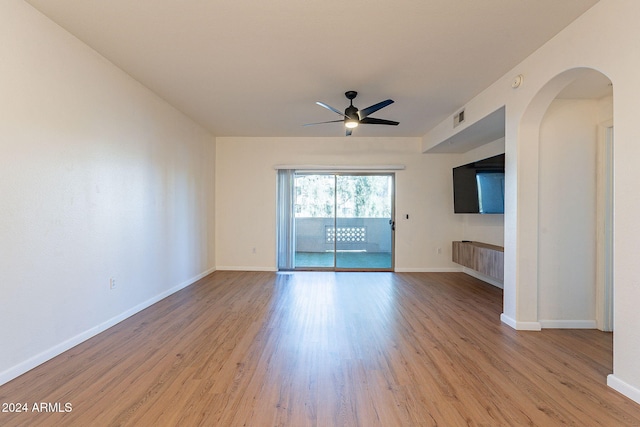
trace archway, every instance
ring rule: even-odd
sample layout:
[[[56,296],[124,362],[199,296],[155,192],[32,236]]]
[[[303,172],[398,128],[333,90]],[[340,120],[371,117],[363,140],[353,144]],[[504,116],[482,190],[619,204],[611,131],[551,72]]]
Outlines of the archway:
[[[532,100],[521,120],[518,149],[518,234],[520,239],[527,237],[526,244],[520,246],[519,262],[530,274],[520,276],[518,306],[520,313],[543,328],[590,328],[611,329],[607,314],[612,303],[605,286],[612,283],[609,274],[612,259],[611,236],[612,190],[610,186],[611,166],[606,160],[611,154],[607,148],[606,130],[612,126],[612,88],[607,77],[593,69],[577,68],[562,73],[547,83]]]

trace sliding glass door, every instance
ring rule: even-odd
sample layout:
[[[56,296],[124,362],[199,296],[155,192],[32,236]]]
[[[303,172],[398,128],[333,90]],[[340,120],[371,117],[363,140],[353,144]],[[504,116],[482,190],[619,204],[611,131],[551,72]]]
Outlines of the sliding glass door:
[[[335,252],[336,256],[335,267],[341,269],[392,269],[393,219],[393,205],[392,201],[393,189],[393,177],[389,175],[336,175],[336,199]]]
[[[393,269],[393,232],[394,228],[393,201],[394,176],[390,174],[378,174],[296,173],[294,181],[294,245],[294,269],[374,270],[389,271]]]
[[[335,208],[335,176],[322,174],[295,174],[294,221],[294,231],[295,245],[294,268],[314,269],[333,268],[335,264],[334,255],[334,245],[327,235],[334,226]]]

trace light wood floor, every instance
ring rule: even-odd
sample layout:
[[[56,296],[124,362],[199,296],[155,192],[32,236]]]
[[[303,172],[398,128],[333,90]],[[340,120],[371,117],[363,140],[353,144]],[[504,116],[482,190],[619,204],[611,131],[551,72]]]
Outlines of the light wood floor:
[[[549,330],[541,332],[518,332],[500,323],[502,292],[462,273],[355,273],[301,272],[286,274],[259,272],[217,272],[7,384],[0,388],[0,402],[48,402],[71,403],[71,413],[0,413],[0,426],[99,426],[120,425],[143,426],[448,426],[619,426],[640,425],[640,407],[606,386],[606,375],[612,372],[612,334],[589,330]]]

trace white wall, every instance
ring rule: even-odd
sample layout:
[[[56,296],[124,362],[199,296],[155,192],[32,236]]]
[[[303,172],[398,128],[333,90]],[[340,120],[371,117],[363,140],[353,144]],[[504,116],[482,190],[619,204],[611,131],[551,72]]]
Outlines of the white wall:
[[[460,267],[451,262],[451,241],[460,239],[459,224],[453,213],[451,169],[459,156],[442,154],[430,155],[420,154],[420,138],[241,138],[223,137],[216,140],[216,265],[218,269],[274,270],[276,266],[276,172],[273,166],[281,164],[306,165],[384,165],[397,164],[406,165],[406,169],[396,173],[396,271],[456,270]]]
[[[213,234],[213,188],[214,140],[212,136],[21,0],[5,0],[0,3],[0,160],[0,296],[0,383],[3,383],[194,280],[214,267]],[[116,277],[117,288],[110,291],[109,277]]]
[[[539,260],[538,317],[543,327],[595,327],[596,257],[596,165],[598,110],[598,100],[580,100],[558,99],[551,104],[544,117],[540,129],[539,236]]]
[[[469,125],[501,107],[506,106],[505,144],[507,173],[505,219],[505,281],[503,321],[519,329],[534,329],[538,326],[538,216],[530,213],[538,211],[538,151],[540,122],[550,103],[564,87],[579,76],[582,68],[592,68],[605,74],[613,82],[615,135],[614,150],[615,211],[614,252],[614,319],[615,323],[614,346],[614,372],[607,381],[612,386],[640,403],[640,335],[636,330],[640,320],[640,312],[637,308],[640,300],[640,280],[636,268],[640,225],[636,215],[640,210],[640,194],[637,190],[640,174],[637,162],[640,157],[640,128],[637,123],[637,113],[640,109],[640,81],[637,77],[640,59],[631,46],[640,39],[640,27],[636,24],[640,12],[640,3],[636,0],[601,0],[597,4],[525,60],[464,106]],[[430,131],[423,139],[424,151],[453,135],[450,117]],[[524,84],[518,89],[511,89],[511,79],[518,74],[525,75]]]

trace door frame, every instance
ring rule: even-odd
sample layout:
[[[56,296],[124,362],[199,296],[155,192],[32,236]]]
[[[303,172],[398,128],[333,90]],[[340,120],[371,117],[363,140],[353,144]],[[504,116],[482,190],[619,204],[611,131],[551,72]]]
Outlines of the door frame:
[[[613,120],[608,120],[598,125],[597,168],[597,227],[596,248],[597,252],[596,273],[596,296],[595,303],[597,329],[611,333],[614,329],[613,312],[613,193],[613,171],[614,131]]]
[[[391,235],[391,255],[390,266],[387,268],[349,268],[337,266],[337,252],[336,248],[339,242],[334,241],[333,260],[333,267],[319,267],[307,266],[299,267],[294,264],[294,270],[299,271],[334,271],[338,272],[351,271],[374,272],[378,271],[383,272],[393,272],[395,267],[395,212],[396,174],[392,171],[359,171],[337,170],[320,170],[316,171],[296,170],[294,175],[329,175],[334,177],[334,188],[337,189],[337,180],[339,176],[388,176],[391,180],[391,190],[390,199],[391,209],[389,226]],[[334,207],[333,222],[334,230],[337,226],[338,217],[337,210],[337,191],[334,191]],[[296,238],[295,231],[291,236],[292,240]],[[295,204],[295,199],[291,201]]]

